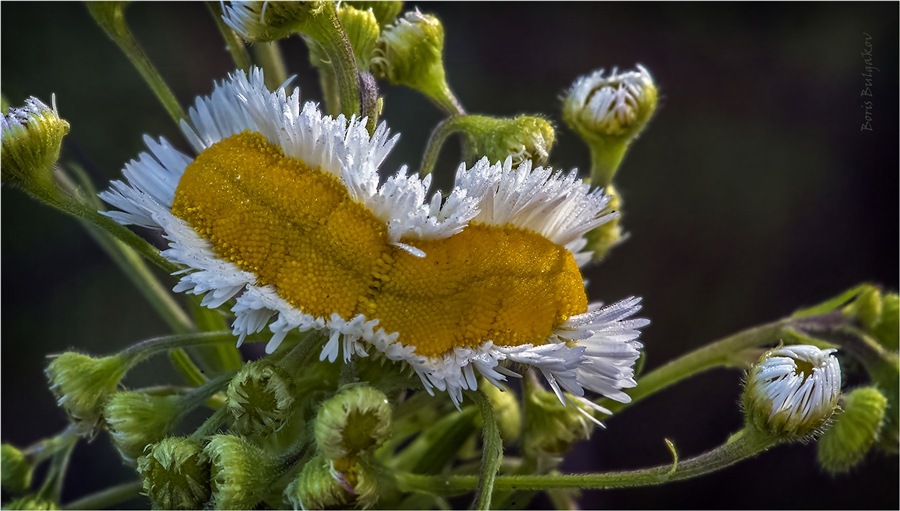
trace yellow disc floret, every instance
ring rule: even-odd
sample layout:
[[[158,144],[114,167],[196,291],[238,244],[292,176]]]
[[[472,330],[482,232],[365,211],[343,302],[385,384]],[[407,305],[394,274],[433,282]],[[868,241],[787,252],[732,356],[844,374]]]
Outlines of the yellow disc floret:
[[[190,224],[203,237],[211,242],[218,255],[257,276],[257,285],[273,285],[281,297],[293,306],[316,317],[330,317],[333,312],[347,320],[361,313],[369,320],[376,319],[387,333],[398,332],[401,344],[415,346],[418,355],[435,356],[459,346],[473,347],[490,340],[499,345],[542,344],[567,317],[588,310],[581,274],[570,251],[533,232],[513,226],[490,226],[473,223],[457,234],[440,240],[402,240],[428,254],[422,259],[390,244],[386,225],[362,204],[354,201],[338,178],[288,156],[258,133],[244,132],[221,141],[202,152],[186,170],[176,190],[172,213]]]

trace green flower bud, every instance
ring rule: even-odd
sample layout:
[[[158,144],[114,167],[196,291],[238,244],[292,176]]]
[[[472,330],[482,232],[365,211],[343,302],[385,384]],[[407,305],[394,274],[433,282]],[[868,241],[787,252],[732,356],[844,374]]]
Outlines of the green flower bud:
[[[137,469],[142,478],[144,492],[150,498],[153,509],[201,509],[209,500],[211,495],[210,480],[210,459],[200,443],[189,438],[169,437],[147,448],[145,454],[138,458]]]
[[[588,438],[593,431],[594,423],[586,418],[575,405],[564,406],[555,393],[544,390],[535,384],[533,390],[526,393],[525,404],[523,442],[523,448],[526,453],[539,459],[561,454],[567,451],[577,442]]]
[[[59,157],[63,138],[69,131],[70,125],[58,116],[54,95],[52,109],[34,97],[30,97],[23,108],[12,108],[0,118],[0,147],[0,158],[3,182],[15,184],[35,193],[48,193],[54,189],[53,168]]]
[[[597,187],[610,185],[631,141],[637,137],[652,117],[657,104],[658,91],[649,72],[639,65],[637,71],[618,73],[614,69],[611,75],[605,77],[602,69],[576,80],[563,102],[563,118],[567,125],[584,139],[592,152],[592,184]]]
[[[307,31],[310,24],[320,22],[319,16],[323,13],[327,2],[313,1],[306,2],[292,1],[277,2],[257,1],[235,1],[226,6],[222,17],[225,23],[243,38],[250,42],[270,42],[289,37],[294,33]]]
[[[833,426],[824,432],[818,440],[818,459],[821,466],[830,473],[845,473],[858,464],[876,441],[884,421],[887,404],[887,398],[874,387],[862,387],[842,395],[841,406],[843,412],[835,416]]]
[[[522,423],[522,417],[518,397],[515,393],[510,391],[505,385],[503,391],[492,384],[485,383],[480,386],[481,390],[485,393],[492,406],[496,420],[500,430],[501,438],[507,442],[512,442],[518,439],[521,431]]]
[[[366,71],[370,68],[373,52],[380,34],[379,23],[371,9],[361,10],[342,3],[342,7],[338,9],[338,17],[350,43],[354,53],[358,69]]]
[[[832,416],[838,407],[841,382],[841,372],[839,362],[832,354],[834,349],[821,350],[813,346],[803,345],[780,347],[766,352],[752,368],[748,374],[742,400],[746,421],[759,430],[784,440],[805,440],[816,433]]]
[[[611,184],[605,188],[605,194],[612,196],[608,208],[609,211],[618,211],[619,215],[587,233],[586,236],[587,241],[586,250],[593,250],[592,259],[596,261],[601,260],[606,257],[611,249],[625,239],[620,225],[622,201],[620,196],[616,189]]]
[[[2,509],[15,510],[33,510],[42,511],[57,510],[61,508],[53,501],[43,499],[34,494],[32,495],[24,496],[9,502]]]
[[[896,352],[900,343],[900,310],[900,296],[894,292],[884,295],[882,303],[882,311],[880,321],[873,326],[870,333],[877,340],[886,348]]]
[[[145,451],[145,447],[161,440],[169,433],[180,411],[181,396],[153,396],[138,392],[118,392],[111,395],[104,408],[103,414],[113,443],[125,461],[132,462]]]
[[[295,509],[311,509],[346,508],[354,505],[366,509],[373,507],[379,499],[376,472],[367,465],[357,460],[348,463],[343,467],[336,467],[336,463],[319,454],[308,462],[299,475],[285,490],[284,495],[293,505]]]
[[[341,6],[351,6],[358,10],[371,10],[379,25],[383,27],[390,23],[393,23],[402,10],[404,2],[396,0],[387,0],[385,1],[355,1],[343,2]]]
[[[450,113],[458,113],[461,109],[452,94],[446,81],[442,54],[444,42],[444,33],[442,25],[435,16],[423,14],[418,11],[408,12],[395,23],[384,30],[379,39],[371,63],[373,72],[377,78],[387,79],[393,84],[406,86],[420,91]]]
[[[73,422],[80,424],[89,431],[95,429],[102,417],[102,409],[109,395],[113,393],[128,369],[125,358],[119,355],[97,358],[74,352],[66,352],[55,358],[45,371],[50,383],[50,389],[57,398],[58,404],[64,408]]]
[[[293,382],[287,371],[265,360],[247,362],[232,380],[227,389],[228,407],[235,419],[234,429],[241,434],[267,435],[280,430],[289,420],[295,403]]]
[[[232,435],[214,435],[203,451],[209,456],[210,462],[211,487],[214,498],[215,509],[253,509],[262,499],[269,486],[278,474],[278,468],[275,461],[256,445],[240,437]]]
[[[492,163],[505,161],[506,157],[512,157],[512,164],[515,168],[528,159],[536,166],[541,166],[547,163],[550,151],[555,141],[555,132],[551,124],[543,118],[524,115],[509,119],[470,115],[457,118],[466,135],[467,147],[466,160],[471,164],[485,156]]]
[[[22,451],[10,444],[3,444],[0,447],[0,485],[2,489],[8,492],[17,494],[22,493],[30,487],[32,479],[33,467]]]
[[[392,410],[385,395],[376,389],[362,385],[347,386],[334,396],[322,403],[315,421],[315,436],[319,452],[329,459],[337,459],[356,455],[362,452],[375,449],[384,443],[390,435]]]
[[[868,286],[855,300],[844,308],[844,314],[852,319],[857,320],[864,330],[869,331],[877,324],[881,321],[883,308],[882,303],[882,295],[880,290],[873,286]]]

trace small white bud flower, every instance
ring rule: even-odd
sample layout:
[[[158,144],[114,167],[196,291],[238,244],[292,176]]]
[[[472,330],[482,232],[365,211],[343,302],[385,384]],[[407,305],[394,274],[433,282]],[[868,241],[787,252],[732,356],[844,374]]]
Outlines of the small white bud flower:
[[[54,104],[52,109],[34,97],[30,97],[23,108],[11,108],[0,119],[2,150],[2,180],[23,186],[26,190],[35,191],[53,186],[52,169],[59,157],[63,137],[69,132],[69,124],[59,116]]]
[[[838,361],[833,355],[834,349],[822,350],[810,345],[794,345],[771,350],[764,354],[756,365],[750,370],[743,396],[743,403],[747,420],[761,430],[786,439],[803,439],[817,432],[831,417],[837,408],[841,392],[841,369]]]
[[[576,80],[564,101],[563,114],[565,122],[585,139],[608,137],[623,137],[632,138],[637,135],[653,114],[657,103],[657,89],[649,72],[644,67],[639,65],[636,70],[620,73],[615,69],[607,77],[602,69]]]

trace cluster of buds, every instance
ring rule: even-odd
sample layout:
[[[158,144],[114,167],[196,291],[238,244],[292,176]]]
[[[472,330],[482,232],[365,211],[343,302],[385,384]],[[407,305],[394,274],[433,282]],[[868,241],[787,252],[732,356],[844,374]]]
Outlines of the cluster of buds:
[[[349,385],[321,404],[315,422],[314,432],[318,455],[306,465],[300,475],[286,489],[285,494],[295,507],[316,508],[356,505],[368,509],[378,501],[378,468],[371,453],[385,442],[390,435],[392,410],[385,395],[372,387],[361,385]]]
[[[100,425],[104,406],[109,396],[114,393],[129,368],[128,359],[120,354],[97,359],[86,355],[74,352],[66,352],[56,357],[45,370],[50,383],[50,389],[56,397],[58,403],[67,413],[73,422],[82,426],[85,432],[94,432]]]

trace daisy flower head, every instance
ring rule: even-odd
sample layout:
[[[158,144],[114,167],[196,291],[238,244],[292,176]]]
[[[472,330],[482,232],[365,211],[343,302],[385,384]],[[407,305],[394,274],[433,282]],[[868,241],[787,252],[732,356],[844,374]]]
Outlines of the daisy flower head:
[[[562,390],[580,398],[587,389],[623,402],[629,399],[621,390],[635,385],[632,366],[639,354],[638,329],[648,321],[628,318],[639,310],[639,299],[631,298],[606,307],[588,304],[579,267],[590,259],[583,234],[616,216],[607,211],[609,198],[571,174],[565,175],[526,163],[513,170],[511,159],[491,166],[486,159],[457,171],[457,185],[443,200],[439,193],[426,197],[431,178],[408,175],[405,167],[379,185],[379,168],[396,141],[381,123],[370,136],[363,119],[323,116],[314,103],[301,104],[298,90],[288,97],[283,87],[271,93],[264,85],[261,70],[239,73],[216,85],[212,95],[198,99],[181,127],[197,156],[184,155],[165,140],[144,139],[150,149],[124,167],[125,182],[116,182],[100,197],[120,210],[107,213],[118,222],[162,230],[170,245],[162,256],[185,267],[175,291],[204,295],[202,304],[213,309],[233,299],[233,331],[240,344],[247,335],[269,328],[273,335],[266,348],[271,354],[291,330],[319,330],[328,336],[319,359],[365,357],[375,353],[410,366],[420,377],[427,391],[445,390],[458,405],[464,389],[477,389],[476,371],[494,384],[515,374],[507,365],[522,364],[539,368],[562,400]]]

